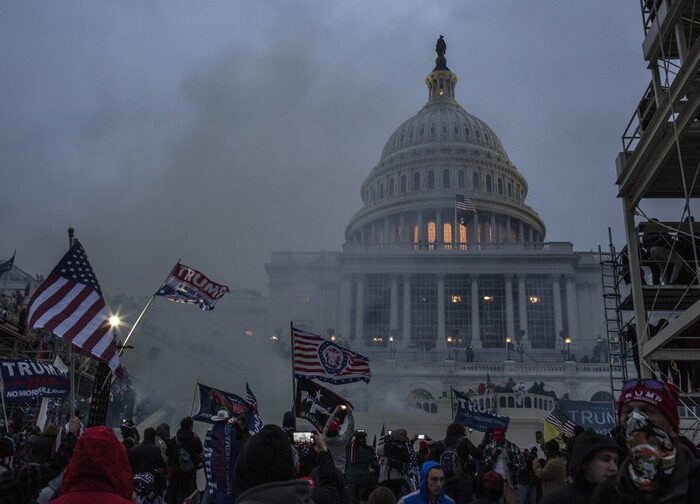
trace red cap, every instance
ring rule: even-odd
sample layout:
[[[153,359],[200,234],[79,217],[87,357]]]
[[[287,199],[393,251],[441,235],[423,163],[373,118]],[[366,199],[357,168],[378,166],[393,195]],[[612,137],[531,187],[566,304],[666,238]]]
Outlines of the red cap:
[[[679,432],[679,416],[678,412],[679,392],[677,387],[672,383],[653,380],[634,380],[627,383],[623,389],[618,400],[618,423],[622,422],[621,410],[623,406],[631,402],[642,402],[655,407],[666,417],[676,432]]]
[[[327,433],[330,434],[336,434],[340,431],[341,422],[338,418],[334,418],[329,424],[327,428]]]

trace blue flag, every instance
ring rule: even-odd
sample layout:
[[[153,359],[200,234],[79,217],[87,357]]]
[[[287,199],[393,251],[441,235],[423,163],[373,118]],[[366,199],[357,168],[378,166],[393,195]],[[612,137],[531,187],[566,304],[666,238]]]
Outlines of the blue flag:
[[[199,396],[200,406],[198,411],[192,418],[195,420],[207,423],[213,423],[212,418],[216,416],[219,410],[224,409],[234,416],[245,415],[248,421],[247,429],[252,432],[255,433],[262,429],[263,424],[255,410],[250,403],[241,397],[235,394],[221,390],[199,383]]]
[[[10,259],[4,262],[0,263],[0,276],[4,275],[3,274],[3,273],[8,272],[12,269],[16,253],[16,251]]]
[[[495,427],[499,427],[507,430],[509,422],[509,417],[500,416],[488,410],[479,408],[479,406],[472,401],[464,394],[453,389],[454,396],[457,402],[457,407],[454,419],[455,422],[469,428],[482,432],[488,432]]]
[[[565,399],[559,400],[559,410],[576,424],[588,429],[592,429],[599,434],[607,435],[615,426],[616,422],[613,407],[611,402],[599,402],[577,401]]]

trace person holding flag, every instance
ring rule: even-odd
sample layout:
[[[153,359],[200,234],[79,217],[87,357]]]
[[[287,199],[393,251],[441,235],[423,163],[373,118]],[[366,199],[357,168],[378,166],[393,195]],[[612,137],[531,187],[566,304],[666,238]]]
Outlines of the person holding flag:
[[[336,468],[344,474],[346,469],[346,457],[347,449],[355,433],[354,424],[354,417],[351,409],[344,405],[337,405],[332,414],[328,419],[323,431],[324,439],[326,445],[333,458]],[[347,427],[341,435],[340,430],[345,418],[347,418]]]

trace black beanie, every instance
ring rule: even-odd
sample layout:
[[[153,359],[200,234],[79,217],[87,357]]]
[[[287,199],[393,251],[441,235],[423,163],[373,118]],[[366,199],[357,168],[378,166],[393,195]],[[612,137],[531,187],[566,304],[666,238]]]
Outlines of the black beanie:
[[[236,462],[234,483],[236,496],[249,489],[270,482],[287,481],[295,478],[295,470],[291,443],[287,435],[279,426],[269,424],[264,426],[262,430],[249,439],[239,456]]]
[[[294,414],[290,411],[288,411],[284,413],[283,418],[283,422],[282,424],[283,428],[288,428],[294,430],[296,429],[296,420]]]

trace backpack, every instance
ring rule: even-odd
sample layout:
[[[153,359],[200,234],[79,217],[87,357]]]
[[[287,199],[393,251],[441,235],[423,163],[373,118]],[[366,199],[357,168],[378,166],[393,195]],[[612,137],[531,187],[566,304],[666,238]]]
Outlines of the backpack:
[[[446,446],[440,457],[440,465],[442,466],[444,473],[446,479],[457,479],[462,476],[463,472],[462,462],[457,451],[459,446],[461,443],[461,439],[453,446]]]
[[[178,459],[178,464],[180,471],[185,472],[195,471],[195,466],[190,453],[183,447],[180,444],[176,438],[177,451]]]

